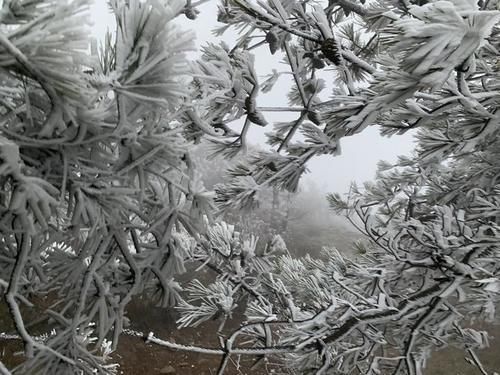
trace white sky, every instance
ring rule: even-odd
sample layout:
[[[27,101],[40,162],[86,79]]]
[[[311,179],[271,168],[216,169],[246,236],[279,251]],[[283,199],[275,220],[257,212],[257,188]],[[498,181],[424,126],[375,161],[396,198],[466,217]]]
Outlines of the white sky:
[[[391,138],[381,137],[376,128],[368,128],[363,133],[341,140],[342,155],[336,157],[330,156],[317,157],[309,162],[308,166],[310,173],[306,175],[305,181],[313,181],[322,191],[344,193],[348,191],[350,183],[354,181],[360,184],[365,181],[373,179],[378,161],[383,160],[391,162],[395,161],[398,155],[406,155],[410,153],[413,147],[411,135],[395,136]],[[217,0],[212,0],[198,8],[201,12],[195,22],[191,21],[182,15],[178,20],[180,26],[187,30],[194,30],[197,36],[197,46],[203,45],[207,40],[215,42],[216,38],[211,34],[211,30],[217,25],[216,18]],[[99,38],[103,36],[109,26],[114,31],[114,18],[109,12],[106,0],[95,0],[91,13],[93,24],[93,34]],[[261,96],[258,101],[258,105],[265,106],[273,106],[286,105],[286,94],[291,83],[289,77],[284,76],[280,79],[271,93]],[[249,133],[250,142],[264,145],[265,139],[264,133],[272,130],[272,121],[281,121],[292,118],[288,115],[268,112],[264,114],[270,124],[264,129],[254,125]],[[260,49],[255,50],[257,72],[263,76],[270,73],[272,68],[284,70],[285,66],[276,64],[276,58],[270,56],[264,46]]]

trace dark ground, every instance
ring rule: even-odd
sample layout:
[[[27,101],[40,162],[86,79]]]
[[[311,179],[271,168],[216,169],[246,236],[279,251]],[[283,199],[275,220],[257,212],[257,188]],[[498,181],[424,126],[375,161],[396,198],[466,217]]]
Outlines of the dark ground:
[[[154,375],[158,374],[207,375],[215,374],[221,358],[215,355],[205,355],[173,350],[153,344],[146,344],[144,339],[138,337],[123,335],[120,340],[118,350],[112,354],[113,361],[120,363],[120,374],[129,375]],[[198,343],[204,345],[216,347],[218,343],[216,337],[210,333],[217,331],[217,322],[209,322],[198,328],[175,329],[174,316],[166,310],[152,306],[142,300],[137,300],[130,304],[128,315],[133,323],[132,329],[143,332],[153,331],[157,337],[184,344]],[[480,375],[479,371],[465,361],[463,351],[448,348],[434,353],[426,370],[426,375]],[[232,375],[254,374],[258,375],[270,373],[277,375],[286,373],[276,365],[271,363],[266,364],[261,361],[255,368],[251,369],[256,358],[243,358],[239,364],[235,357],[228,367],[227,374]],[[495,371],[500,373],[500,339],[491,339],[489,348],[478,353],[489,375],[493,375]],[[0,340],[0,360],[9,367],[19,362],[23,357],[14,354],[22,349],[19,341],[13,340]],[[5,306],[0,306],[0,332],[9,332],[12,327],[10,321],[6,317]],[[500,337],[500,325],[494,326],[484,326],[475,328],[489,329],[492,336]]]
[[[167,348],[147,344],[140,338],[128,336],[123,338],[114,357],[120,364],[124,375],[161,374],[160,370],[170,365],[176,370],[175,374],[191,374],[208,375],[215,374],[220,360],[219,356],[204,356],[197,354],[173,351]],[[202,329],[192,329],[174,330],[173,318],[167,318],[165,310],[153,307],[144,307],[136,302],[131,307],[129,313],[131,320],[138,322],[137,318],[143,322],[133,327],[143,332],[154,331],[157,337],[170,339],[176,342],[189,344],[192,340],[203,344],[216,346],[217,342],[214,337],[206,336],[202,332],[216,332],[217,325],[211,322]],[[446,348],[435,353],[431,359],[426,370],[426,375],[480,375],[479,371],[465,361],[463,351],[451,348]],[[477,352],[483,363],[489,375],[494,375],[494,371],[500,372],[500,339],[490,339],[490,348]],[[252,364],[252,359],[247,359],[239,370],[232,364],[229,368],[228,374],[267,374],[266,369],[262,364],[255,369],[249,370]],[[475,329],[490,329],[490,335],[500,338],[500,324],[495,326],[476,326]],[[272,374],[284,374],[277,366],[267,366],[268,370],[273,370]],[[161,324],[162,320],[165,324]]]

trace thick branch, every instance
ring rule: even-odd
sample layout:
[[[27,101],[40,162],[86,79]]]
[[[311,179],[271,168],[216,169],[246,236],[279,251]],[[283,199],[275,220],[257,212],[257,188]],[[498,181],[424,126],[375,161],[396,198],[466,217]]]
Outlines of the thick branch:
[[[27,58],[4,34],[0,32],[0,44],[8,53],[12,55],[15,59],[28,74],[39,83],[48,96],[52,104],[52,108],[44,123],[43,127],[40,131],[40,135],[45,136],[52,136],[52,131],[58,120],[58,117],[62,117],[62,110],[60,107],[60,100],[56,91],[43,75]]]
[[[0,375],[11,375],[11,373],[3,363],[4,362],[0,361]]]
[[[196,346],[179,344],[165,341],[154,336],[153,332],[149,332],[146,342],[150,342],[176,350],[180,350],[194,352],[203,354],[220,355],[230,354],[241,355],[259,355],[282,354],[290,353],[298,350],[295,346],[278,346],[266,348],[229,348],[223,349],[207,348]]]

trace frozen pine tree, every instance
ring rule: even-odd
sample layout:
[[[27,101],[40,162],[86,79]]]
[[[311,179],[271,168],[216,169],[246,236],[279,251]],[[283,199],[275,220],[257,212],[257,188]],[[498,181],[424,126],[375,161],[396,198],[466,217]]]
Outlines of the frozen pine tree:
[[[220,209],[257,207],[261,190],[271,186],[295,192],[309,160],[316,155],[339,153],[341,138],[357,134],[369,126],[379,126],[383,135],[392,136],[414,130],[417,139],[415,153],[393,165],[382,163],[375,181],[360,188],[353,186],[347,199],[332,193],[328,198],[333,210],[344,214],[367,238],[355,244],[361,254],[353,260],[330,248],[321,259],[289,257],[279,236],[262,249],[253,235],[235,232],[234,227],[221,223],[212,228],[196,247],[193,257],[221,276],[209,286],[194,282],[188,290],[190,297],[179,306],[181,326],[196,325],[213,318],[221,318],[221,327],[237,306],[246,305],[245,317],[239,328],[228,333],[221,329],[221,348],[185,347],[161,339],[150,333],[149,340],[164,346],[222,356],[218,373],[224,373],[230,361],[245,355],[261,359],[281,359],[290,372],[326,374],[423,374],[432,352],[449,344],[463,348],[470,363],[482,374],[494,373],[482,365],[474,350],[488,346],[488,333],[472,329],[471,322],[482,320],[498,321],[497,309],[500,294],[499,263],[499,120],[499,13],[496,3],[457,0],[421,2],[380,0],[359,3],[347,0],[320,2],[289,0],[228,0],[220,2],[218,20],[224,24],[216,31],[220,35],[233,28],[241,35],[234,46],[206,45],[193,84],[201,98],[189,125],[194,134],[205,134],[214,144],[214,152],[231,157],[245,150],[249,126],[268,126],[269,151],[252,152],[228,172],[231,181],[216,187],[216,201]],[[288,94],[289,108],[259,107],[258,93],[270,91],[275,81],[293,78],[293,87]],[[263,80],[255,72],[252,50],[260,48],[284,61],[283,71],[275,71]],[[296,112],[296,120],[270,124],[265,119],[266,110]],[[235,132],[232,123],[237,119],[243,120],[242,132]]]
[[[232,28],[240,33],[236,45],[208,44],[197,63],[189,67],[184,52],[190,48],[190,37],[171,22],[179,14],[195,19],[197,2],[149,0],[110,0],[117,26],[99,49],[89,44],[85,26],[87,1],[3,0],[0,16],[1,112],[0,135],[0,286],[16,331],[24,343],[24,363],[10,370],[0,363],[1,373],[35,374],[110,373],[117,369],[105,363],[106,339],[116,345],[125,323],[126,306],[133,295],[147,293],[163,306],[176,304],[181,314],[179,326],[195,326],[209,319],[220,319],[220,348],[186,346],[149,335],[149,342],[221,356],[219,374],[238,356],[283,360],[291,372],[327,374],[422,374],[433,351],[448,344],[463,347],[480,373],[491,374],[480,362],[474,350],[488,345],[488,335],[469,327],[469,319],[496,319],[499,293],[499,140],[499,13],[493,1],[374,1],[224,0],[219,3],[219,35]],[[240,233],[226,223],[206,224],[219,210],[256,208],[263,187],[295,191],[311,157],[339,153],[341,138],[361,132],[368,126],[380,126],[385,136],[417,131],[416,153],[394,165],[382,164],[376,181],[362,188],[352,187],[350,197],[328,196],[333,209],[345,214],[368,239],[356,244],[363,255],[352,260],[329,248],[321,259],[290,257],[279,235],[261,247],[255,234]],[[247,149],[247,133],[251,126],[269,127],[269,151],[252,152],[229,171],[230,181],[215,188],[216,211],[198,179],[186,146],[202,137],[213,143],[213,152],[229,159]],[[174,275],[182,272],[187,258],[219,275],[213,284],[194,281],[182,296]],[[293,79],[288,108],[259,107],[259,93],[271,90],[278,79]],[[260,48],[286,63],[263,80],[254,67],[253,49]],[[296,120],[271,124],[265,119],[267,110],[295,112]],[[238,305],[246,310],[239,328],[227,334],[225,323]],[[54,334],[41,339],[35,338],[33,323],[42,324]],[[37,320],[28,322],[27,314],[35,312]],[[242,130],[232,125],[241,119]]]
[[[192,36],[174,25],[172,19],[186,11],[184,1],[111,0],[108,5],[116,18],[116,29],[109,33],[100,47],[90,41],[89,34],[89,0],[4,0],[0,13],[0,290],[13,324],[9,329],[20,337],[24,345],[23,363],[9,371],[2,363],[0,374],[71,374],[112,373],[117,369],[105,363],[106,343],[116,344],[126,322],[125,309],[133,295],[147,293],[163,306],[177,303],[179,287],[172,278],[182,271],[186,249],[179,234],[180,227],[195,237],[204,225],[203,216],[211,207],[211,199],[195,176],[183,131],[182,115],[190,110],[190,94],[187,88],[190,72],[185,52],[193,48]],[[51,336],[39,339],[40,327]]]

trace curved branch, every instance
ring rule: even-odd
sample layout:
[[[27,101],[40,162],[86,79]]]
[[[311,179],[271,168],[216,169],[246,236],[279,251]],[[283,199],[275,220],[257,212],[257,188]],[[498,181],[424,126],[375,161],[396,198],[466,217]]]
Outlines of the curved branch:
[[[15,58],[15,59],[30,76],[40,84],[42,88],[46,93],[50,100],[52,105],[52,109],[47,117],[43,126],[40,132],[40,136],[51,136],[57,117],[60,117],[62,113],[60,106],[61,101],[55,89],[50,84],[44,76],[28,59],[4,34],[0,32],[0,45],[11,55]]]

